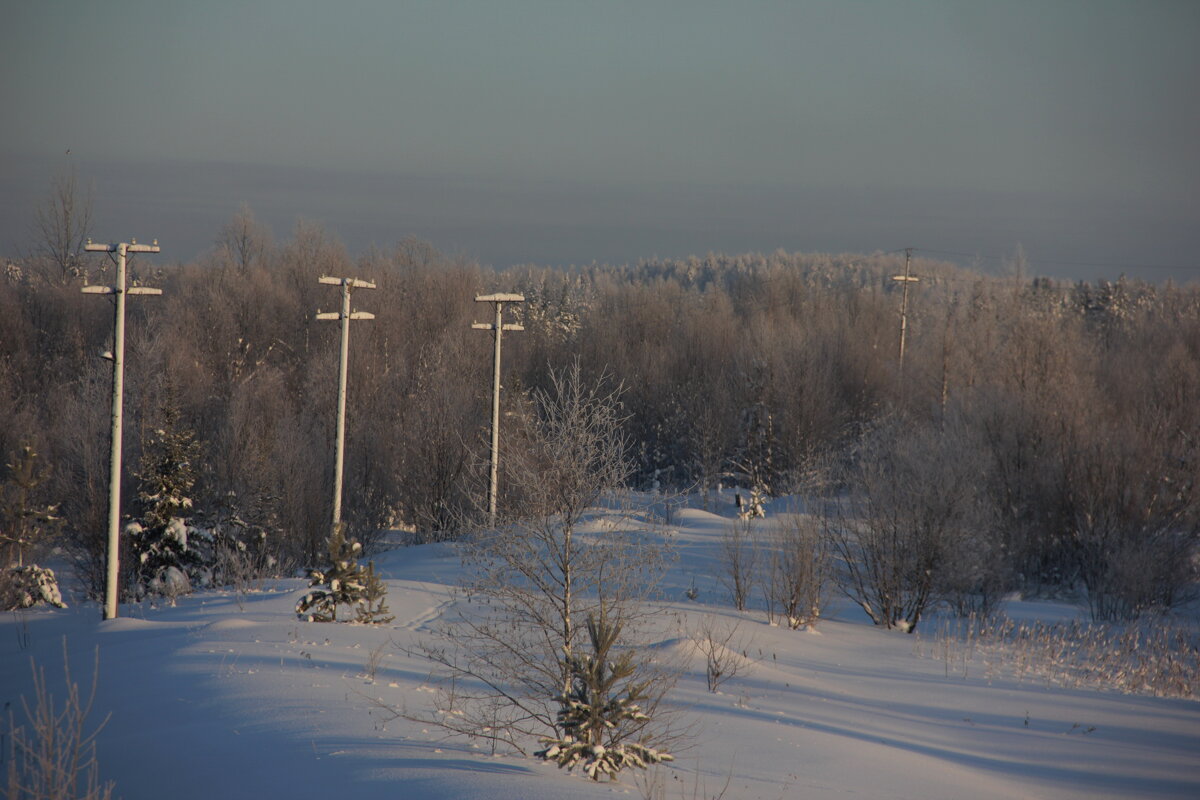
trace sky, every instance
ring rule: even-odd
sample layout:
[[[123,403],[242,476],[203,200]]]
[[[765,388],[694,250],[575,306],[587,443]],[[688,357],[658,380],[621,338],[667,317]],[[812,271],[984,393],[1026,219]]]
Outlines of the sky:
[[[283,241],[299,219],[320,223],[354,254],[413,236],[489,265],[618,263],[719,252],[876,252],[911,247],[995,271],[1022,246],[1033,272],[1067,278],[1200,279],[1200,2],[1057,0],[858,2],[401,2],[385,0],[168,3],[146,0],[0,2],[0,253],[29,250],[32,207],[48,194],[53,175],[72,170],[92,192],[97,239],[159,238],[166,259],[189,261],[211,248],[221,227],[245,204]]]

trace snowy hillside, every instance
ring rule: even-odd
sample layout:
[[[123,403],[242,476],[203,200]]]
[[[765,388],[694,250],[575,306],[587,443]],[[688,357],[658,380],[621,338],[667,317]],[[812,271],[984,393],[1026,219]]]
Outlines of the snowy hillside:
[[[100,674],[93,723],[112,715],[98,740],[101,772],[124,798],[437,798],[539,799],[623,796],[762,798],[995,798],[1200,797],[1200,704],[1196,700],[1131,695],[1006,676],[939,639],[935,620],[914,636],[874,628],[858,608],[835,597],[814,631],[769,626],[761,610],[734,611],[719,578],[721,538],[729,519],[692,508],[675,513],[651,534],[666,539],[674,552],[653,631],[660,651],[686,661],[688,668],[670,697],[696,731],[690,747],[676,752],[677,762],[640,781],[627,774],[618,784],[596,784],[528,758],[441,736],[438,730],[390,716],[378,703],[412,712],[430,710],[429,663],[403,651],[431,633],[430,625],[447,611],[461,569],[455,545],[441,544],[394,549],[376,557],[376,567],[386,579],[394,623],[383,627],[298,622],[293,610],[307,583],[298,579],[270,581],[254,593],[202,592],[181,598],[176,607],[125,606],[120,619],[102,623],[96,605],[5,614],[0,623],[0,702],[20,716],[20,696],[31,692],[30,657],[37,660],[55,694],[61,694],[63,637],[76,681],[89,683],[94,650],[99,649]],[[702,628],[732,633],[729,656],[740,672],[709,693],[704,663],[689,638]],[[1010,602],[1004,610],[1013,617],[1062,618],[1080,613],[1073,606]]]

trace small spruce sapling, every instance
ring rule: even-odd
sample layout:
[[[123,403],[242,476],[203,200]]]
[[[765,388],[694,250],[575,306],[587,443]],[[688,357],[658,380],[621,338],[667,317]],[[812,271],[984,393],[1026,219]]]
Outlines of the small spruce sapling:
[[[302,620],[318,622],[337,622],[337,607],[344,605],[355,608],[357,622],[383,624],[392,620],[385,603],[386,588],[375,572],[371,562],[365,569],[356,561],[362,550],[361,543],[345,537],[343,523],[335,527],[329,541],[329,566],[322,569],[314,568],[307,571],[311,587],[323,587],[307,592],[296,605],[296,613]]]
[[[143,512],[140,521],[130,523],[125,529],[136,557],[134,590],[139,599],[148,593],[173,597],[190,591],[192,578],[197,576],[204,566],[200,553],[189,545],[189,529],[185,520],[193,511],[192,491],[196,483],[200,446],[192,429],[185,424],[172,387],[168,384],[160,407],[161,427],[154,430],[143,454],[139,476],[138,500]]]
[[[570,688],[556,699],[560,706],[556,721],[562,736],[541,738],[545,748],[535,754],[569,770],[580,765],[592,780],[599,781],[603,777],[613,778],[621,770],[631,767],[645,768],[649,765],[673,760],[673,756],[640,742],[628,740],[629,727],[641,725],[650,720],[637,703],[644,697],[647,684],[630,681],[638,669],[629,650],[612,659],[612,650],[620,635],[621,625],[588,615],[587,630],[592,652],[568,656],[565,665],[570,676]]]
[[[386,604],[386,587],[382,581],[375,572],[373,562],[369,562],[363,574],[364,582],[363,602],[356,607],[356,621],[368,624],[386,624],[392,622],[394,618]]]

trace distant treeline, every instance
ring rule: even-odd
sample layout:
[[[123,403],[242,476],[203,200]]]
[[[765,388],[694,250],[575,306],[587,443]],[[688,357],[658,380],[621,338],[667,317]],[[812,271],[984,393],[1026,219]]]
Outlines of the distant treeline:
[[[547,385],[549,372],[578,361],[586,375],[620,386],[640,488],[710,491],[720,483],[774,495],[852,493],[862,458],[915,436],[938,441],[936,461],[906,474],[912,492],[958,468],[983,500],[969,527],[992,563],[978,578],[993,590],[1120,580],[1132,569],[1169,593],[1185,587],[1200,520],[1200,289],[1123,280],[1095,285],[989,276],[917,257],[912,264],[904,363],[898,357],[903,255],[748,254],[562,269],[528,266],[495,272],[413,240],[352,260],[337,241],[315,225],[302,223],[280,244],[244,210],[220,232],[211,255],[191,264],[169,265],[169,252],[132,261],[131,275],[165,294],[129,300],[127,332],[124,510],[135,516],[142,447],[168,417],[193,431],[202,451],[193,501],[196,515],[228,515],[266,531],[283,564],[310,563],[322,553],[330,512],[339,325],[314,319],[318,310],[335,310],[340,297],[319,275],[350,276],[376,281],[379,290],[354,294],[355,307],[377,318],[352,324],[344,517],[362,539],[383,528],[408,527],[427,537],[453,536],[485,504],[492,337],[470,325],[488,319],[492,308],[472,302],[479,292],[520,292],[528,300],[508,307],[526,330],[505,337],[502,447],[520,447],[530,391]],[[63,260],[47,252],[8,262],[0,297],[0,455],[32,443],[51,470],[38,490],[64,517],[63,536],[96,586],[107,510],[110,362],[99,357],[112,340],[112,306],[79,287],[112,280],[112,266],[100,258]],[[521,499],[505,492],[502,474],[500,506],[519,514]],[[1177,603],[1159,592],[1130,606]]]

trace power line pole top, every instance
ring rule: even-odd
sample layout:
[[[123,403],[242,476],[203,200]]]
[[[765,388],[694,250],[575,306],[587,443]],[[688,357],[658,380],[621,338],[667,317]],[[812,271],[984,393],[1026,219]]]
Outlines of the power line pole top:
[[[162,250],[158,245],[156,239],[152,245],[137,244],[136,239],[127,244],[113,243],[94,243],[89,239],[85,246],[85,251],[94,252],[119,252],[123,245],[125,253],[158,253]]]
[[[354,278],[343,278],[327,276],[320,276],[318,281],[322,284],[351,286],[353,288],[377,289],[376,283]]]
[[[476,302],[524,302],[525,298],[522,294],[502,293],[498,293],[487,295],[478,295],[474,298]]]

